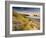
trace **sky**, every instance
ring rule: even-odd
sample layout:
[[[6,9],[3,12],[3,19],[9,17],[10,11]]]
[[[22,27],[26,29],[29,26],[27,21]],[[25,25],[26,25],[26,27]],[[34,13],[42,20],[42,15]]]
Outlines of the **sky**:
[[[32,12],[40,12],[40,8],[34,8],[22,7],[13,7],[12,6],[13,10],[20,11]]]

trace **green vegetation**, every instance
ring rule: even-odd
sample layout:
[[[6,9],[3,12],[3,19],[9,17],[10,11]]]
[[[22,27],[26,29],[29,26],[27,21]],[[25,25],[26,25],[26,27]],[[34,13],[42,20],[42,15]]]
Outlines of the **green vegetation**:
[[[13,25],[15,27],[12,27],[16,29],[12,29],[15,31],[24,30],[37,30],[39,28],[36,23],[33,22],[32,19],[31,19],[25,16],[29,16],[27,15],[17,13],[13,13],[13,18],[14,16],[13,20],[13,24],[15,24],[15,26]]]

